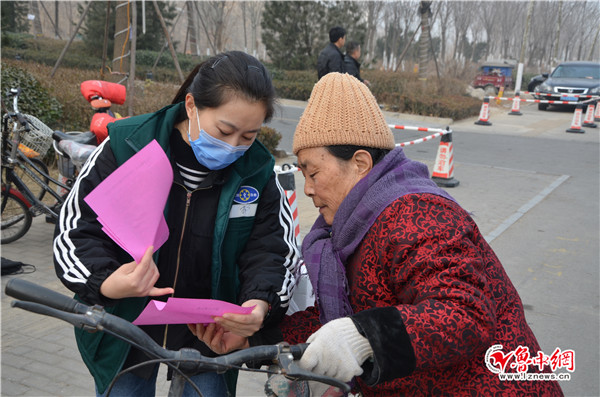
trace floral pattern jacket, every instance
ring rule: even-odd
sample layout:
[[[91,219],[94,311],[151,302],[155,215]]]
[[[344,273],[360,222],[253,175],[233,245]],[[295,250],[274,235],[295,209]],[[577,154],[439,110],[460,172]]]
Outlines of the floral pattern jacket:
[[[497,396],[561,396],[562,392],[557,381],[503,381],[486,366],[486,351],[494,345],[502,345],[502,351],[508,353],[520,347],[528,349],[533,358],[541,349],[525,318],[522,302],[500,262],[472,219],[458,204],[442,197],[430,194],[410,194],[397,199],[380,214],[346,265],[353,319],[359,331],[369,340],[375,355],[363,365],[364,373],[355,383],[364,396],[429,396],[434,395]],[[290,343],[302,343],[320,327],[318,308],[312,307],[287,317],[282,324],[284,339]],[[536,365],[527,365],[527,372],[540,372]],[[506,372],[515,372],[513,361],[508,363]],[[541,372],[549,372],[546,366]],[[492,360],[492,365],[500,365]]]

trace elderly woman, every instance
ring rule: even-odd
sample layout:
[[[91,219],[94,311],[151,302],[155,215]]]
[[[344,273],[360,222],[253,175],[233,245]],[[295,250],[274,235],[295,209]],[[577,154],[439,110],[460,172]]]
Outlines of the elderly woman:
[[[305,194],[311,197],[320,214],[303,244],[303,254],[316,295],[316,306],[287,317],[282,325],[285,340],[291,343],[310,342],[300,364],[304,368],[349,382],[355,377],[354,392],[360,391],[364,396],[439,395],[563,395],[556,381],[502,381],[498,375],[502,356],[485,357],[492,345],[509,359],[505,372],[517,372],[514,364],[526,348],[533,359],[541,349],[526,321],[521,300],[498,259],[467,212],[448,194],[431,182],[425,165],[408,159],[401,148],[395,148],[394,138],[374,98],[366,86],[350,75],[330,72],[316,84],[295,133],[293,149],[305,179]],[[547,372],[549,368],[528,363],[518,371]]]

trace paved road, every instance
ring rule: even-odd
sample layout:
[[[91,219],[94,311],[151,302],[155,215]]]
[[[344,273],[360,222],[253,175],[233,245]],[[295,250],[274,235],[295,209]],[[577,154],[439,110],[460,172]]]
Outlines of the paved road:
[[[567,134],[573,113],[559,110],[540,112],[533,106],[521,106],[523,116],[507,116],[510,105],[493,105],[490,115],[491,126],[480,126],[473,123],[477,118],[457,122],[390,113],[386,113],[388,123],[428,127],[451,127],[454,132],[455,177],[460,181],[459,187],[447,189],[473,216],[503,263],[525,304],[527,320],[538,338],[544,353],[550,355],[555,348],[572,349],[576,352],[576,369],[570,381],[561,383],[565,394],[571,396],[600,396],[599,378],[599,248],[599,149],[598,130],[586,129],[586,134]],[[2,396],[92,396],[93,384],[75,349],[71,327],[58,321],[10,308],[10,298],[2,294]],[[32,274],[2,277],[2,291],[9,278],[21,277],[60,291],[66,292],[54,274],[51,262],[51,227],[38,217],[30,232],[21,240],[2,247],[2,256],[32,264],[38,268]],[[293,130],[305,103],[283,100],[282,110],[270,124],[284,134],[279,148],[290,152]],[[317,215],[312,203],[302,194],[303,177],[296,175],[301,234],[306,234]],[[409,157],[425,162],[432,170],[439,140],[405,148]],[[244,374],[238,386],[240,396],[260,396],[264,375]],[[398,131],[396,142],[408,141],[423,135]],[[160,380],[158,395],[165,395],[169,383]],[[296,157],[290,156],[277,162],[293,162]]]

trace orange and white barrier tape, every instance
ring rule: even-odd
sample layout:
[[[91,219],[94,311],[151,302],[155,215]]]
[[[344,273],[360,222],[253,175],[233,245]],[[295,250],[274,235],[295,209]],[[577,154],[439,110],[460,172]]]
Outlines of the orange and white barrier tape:
[[[285,192],[287,200],[291,207],[293,223],[294,233],[295,238],[299,239],[300,230],[298,208],[295,181],[293,173],[299,171],[298,167],[294,167],[288,164],[284,164],[283,166],[275,166],[274,170],[277,175],[278,179],[281,175],[285,175],[290,174],[291,182],[284,183],[280,181],[281,184]]]
[[[599,97],[596,95],[584,95],[580,94],[556,93],[538,93],[532,92],[524,91],[521,93],[526,94],[542,96],[556,96],[560,97],[561,96],[565,96],[579,98],[590,98]]]
[[[430,132],[442,132],[446,130],[439,128],[418,127],[399,125],[395,125],[389,124],[391,125],[387,125],[392,129],[411,130],[415,131]]]
[[[399,147],[403,147],[411,145],[417,144],[431,140],[449,133],[451,133],[451,131],[447,130],[443,130],[441,131],[433,134],[416,140],[399,143],[398,143],[394,146]]]

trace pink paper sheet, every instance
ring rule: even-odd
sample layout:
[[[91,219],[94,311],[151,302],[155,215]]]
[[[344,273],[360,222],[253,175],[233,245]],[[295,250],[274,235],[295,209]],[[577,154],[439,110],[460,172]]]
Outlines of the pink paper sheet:
[[[131,255],[136,262],[140,262],[147,248],[152,245],[155,251],[167,240],[169,234],[168,229],[163,213],[173,179],[172,168],[166,155],[158,143],[154,140],[129,159],[97,186],[84,199],[98,216],[98,220],[103,226],[102,230],[121,247]]]
[[[132,324],[138,325],[181,324],[214,323],[213,316],[221,316],[225,313],[250,314],[254,307],[242,307],[231,303],[218,300],[203,299],[175,298],[171,297],[166,302],[151,300],[143,311]]]

